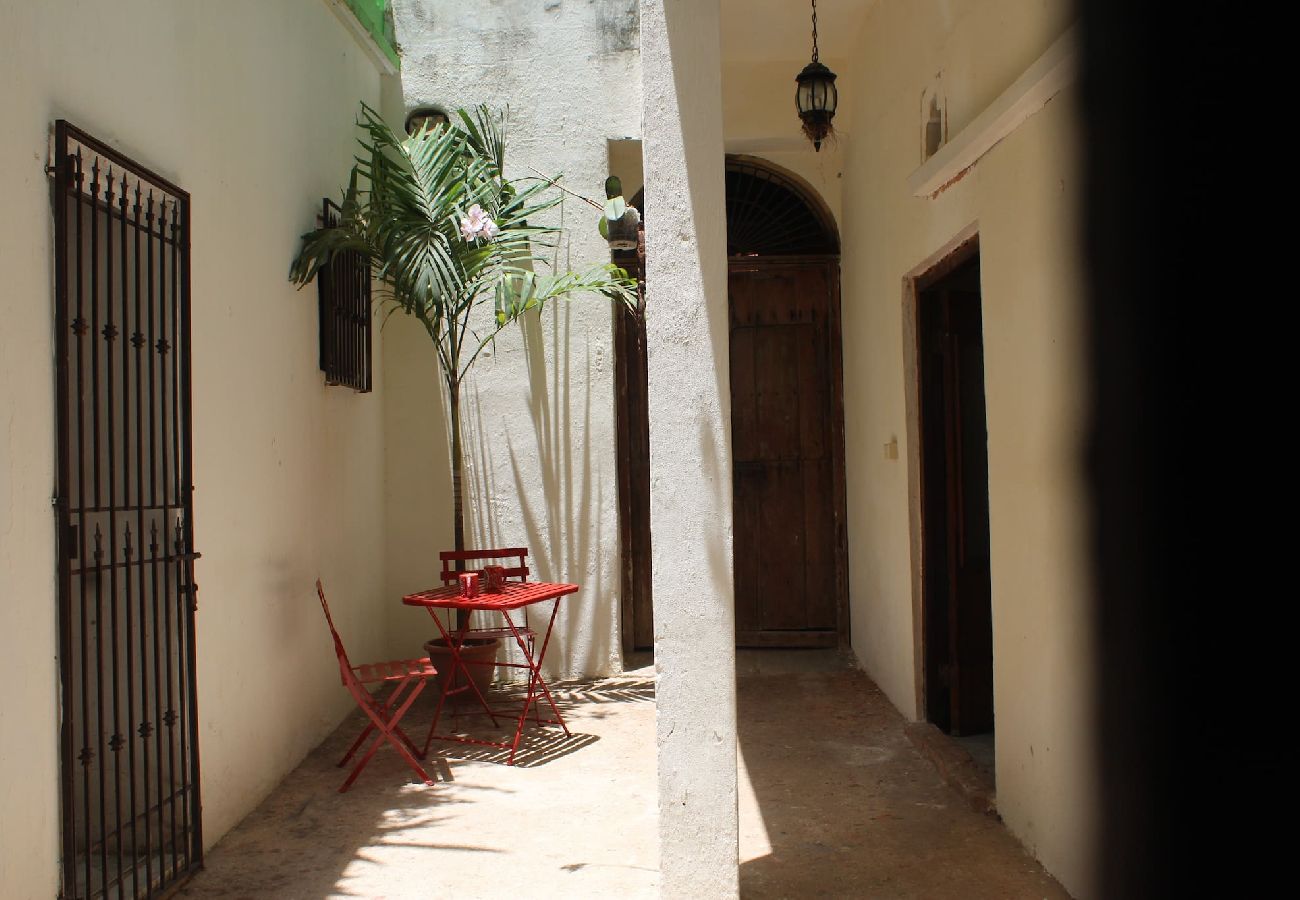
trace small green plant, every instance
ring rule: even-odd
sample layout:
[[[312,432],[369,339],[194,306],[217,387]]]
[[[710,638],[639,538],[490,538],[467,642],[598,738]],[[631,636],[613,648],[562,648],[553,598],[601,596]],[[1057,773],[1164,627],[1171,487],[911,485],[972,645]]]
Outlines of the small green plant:
[[[462,384],[477,359],[507,325],[555,300],[600,296],[636,307],[636,280],[612,264],[598,264],[580,272],[563,271],[539,251],[557,248],[562,229],[536,223],[564,198],[557,178],[527,177],[511,181],[505,178],[506,117],[485,107],[457,111],[451,122],[428,125],[413,135],[400,138],[374,110],[363,103],[359,119],[361,153],[351,171],[337,226],[307,232],[290,271],[290,280],[303,287],[339,252],[358,251],[369,260],[378,287],[377,298],[419,321],[432,341],[447,392],[451,425],[455,549],[464,549],[463,451],[460,412]]]
[[[637,245],[637,233],[640,220],[639,212],[626,201],[622,193],[621,179],[611,174],[605,181],[606,200],[598,226],[599,234],[609,242],[612,249],[635,249]]]

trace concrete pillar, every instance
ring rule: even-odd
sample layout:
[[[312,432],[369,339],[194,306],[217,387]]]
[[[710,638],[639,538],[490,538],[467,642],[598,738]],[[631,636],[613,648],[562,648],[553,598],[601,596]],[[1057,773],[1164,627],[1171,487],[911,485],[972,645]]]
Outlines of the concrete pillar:
[[[661,896],[721,899],[738,895],[736,726],[730,408],[724,166],[718,0],[641,0],[647,269],[647,311],[655,627]]]

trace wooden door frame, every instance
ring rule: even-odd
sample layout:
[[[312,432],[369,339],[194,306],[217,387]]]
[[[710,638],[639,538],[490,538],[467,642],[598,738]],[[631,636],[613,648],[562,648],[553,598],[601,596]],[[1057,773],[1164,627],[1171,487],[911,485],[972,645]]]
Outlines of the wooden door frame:
[[[925,551],[924,491],[921,421],[921,339],[919,298],[924,290],[979,254],[980,247],[978,222],[972,222],[903,277],[902,307],[905,401],[907,436],[907,460],[915,699],[915,720],[928,721],[926,694],[925,581]]]
[[[649,459],[647,360],[644,284],[644,233],[641,229],[637,251],[615,251],[611,257],[613,262],[623,267],[640,281],[636,316],[616,304],[613,315],[617,473],[620,545],[620,642],[624,658],[637,654],[653,653],[653,638],[649,646],[637,646],[638,600],[653,636],[652,573],[652,549],[648,534],[650,526],[649,505],[650,466]],[[626,351],[628,337],[636,336],[638,351],[636,359],[629,359]],[[639,540],[636,532],[639,527],[647,532]],[[640,507],[641,515],[634,515],[634,507]],[[639,191],[633,202],[637,203],[642,196]]]
[[[819,254],[812,255],[729,257],[728,273],[740,271],[765,271],[821,265],[827,267],[830,296],[830,330],[832,410],[832,447],[833,512],[835,527],[836,633],[838,650],[848,650],[850,646],[850,608],[849,601],[844,401],[842,338],[840,254]],[[796,646],[784,634],[780,640],[780,646]],[[728,292],[728,316],[730,321],[732,298]],[[734,459],[732,475],[734,497]]]

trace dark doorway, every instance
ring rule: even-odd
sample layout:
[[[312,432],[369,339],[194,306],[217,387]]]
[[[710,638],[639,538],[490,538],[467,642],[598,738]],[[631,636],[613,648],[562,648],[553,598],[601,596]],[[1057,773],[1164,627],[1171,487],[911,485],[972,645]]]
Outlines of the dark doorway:
[[[734,522],[734,562],[737,645],[743,647],[833,647],[846,643],[847,585],[844,516],[842,376],[840,346],[838,241],[834,224],[804,187],[759,159],[730,158],[727,167],[727,187]]]
[[[918,284],[923,534],[923,646],[927,719],[948,733],[961,736],[991,733],[994,725],[987,449],[979,256],[973,241],[942,266],[946,271]]]
[[[62,865],[62,898],[153,897],[173,887],[202,865],[200,782],[196,713],[190,386],[189,195],[62,120],[57,122],[52,170],[55,240],[58,442],[56,513],[58,544]]]
[[[650,513],[650,466],[648,412],[648,380],[644,288],[644,231],[642,227],[637,250],[614,250],[612,260],[640,282],[638,308],[635,312],[621,305],[614,311],[617,464],[620,518],[622,608],[621,631],[623,651],[627,655],[654,650],[653,624]],[[644,216],[644,193],[639,190],[630,203]]]

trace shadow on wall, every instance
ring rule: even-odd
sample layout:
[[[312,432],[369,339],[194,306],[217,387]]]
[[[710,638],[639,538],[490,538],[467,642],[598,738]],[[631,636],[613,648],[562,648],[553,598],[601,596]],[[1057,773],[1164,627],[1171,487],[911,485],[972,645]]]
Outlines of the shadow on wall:
[[[522,351],[502,346],[502,356],[523,353],[528,387],[526,405],[532,433],[500,423],[500,416],[509,414],[487,368],[475,374],[465,405],[468,455],[466,508],[471,542],[483,546],[510,546],[520,542],[520,527],[530,552],[532,578],[579,583],[583,591],[561,605],[545,667],[548,676],[609,672],[616,657],[617,595],[608,591],[604,577],[605,546],[597,514],[605,505],[604,483],[593,459],[601,430],[592,427],[593,380],[599,378],[589,342],[580,335],[581,361],[574,360],[574,312],[568,304],[556,304],[552,310],[522,320]],[[530,610],[530,625],[541,632],[550,613],[549,603]],[[508,644],[505,650],[510,661],[521,661],[518,648]],[[503,486],[498,479],[508,467],[513,484]],[[519,361],[506,358],[506,366]]]
[[[718,446],[716,430],[706,421],[701,420],[699,430],[699,464],[701,472],[707,476],[714,495],[710,505],[714,509],[720,509],[730,503],[733,474],[730,457]],[[718,541],[710,541],[705,549],[712,584],[726,584],[732,582],[734,571],[732,555],[726,552],[725,544]],[[734,603],[731,594],[721,599],[730,605],[729,615],[734,617]]]
[[[449,433],[446,394],[432,345],[422,326],[400,312],[383,320],[383,395],[385,426],[386,503],[384,544],[386,588],[384,602],[388,611],[390,652],[397,657],[416,655],[421,642],[437,634],[425,611],[402,606],[399,601],[402,595],[436,585],[439,573],[438,551],[453,547],[452,528]]]

